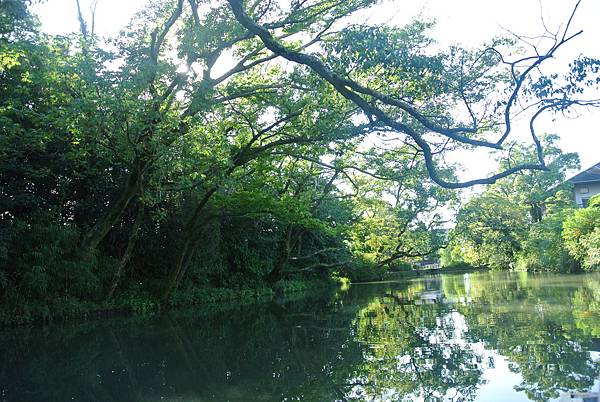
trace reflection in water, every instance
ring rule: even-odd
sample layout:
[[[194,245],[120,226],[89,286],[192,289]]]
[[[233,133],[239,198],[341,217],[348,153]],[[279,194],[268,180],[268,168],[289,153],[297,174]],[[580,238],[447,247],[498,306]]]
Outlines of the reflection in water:
[[[576,392],[572,391],[566,392],[562,392],[561,395],[560,402],[600,402],[600,390],[596,392],[591,391],[589,392]]]
[[[295,401],[373,400],[440,401],[573,400],[588,401],[600,384],[600,296],[600,276],[567,276],[496,273],[480,273],[468,275],[452,275],[408,281],[353,286],[347,293],[315,296],[300,301],[240,307],[220,312],[194,312],[167,315],[149,320],[121,319],[58,326],[17,328],[0,332],[0,401]]]
[[[469,327],[466,339],[471,342],[479,341],[509,360],[509,371],[520,374],[521,382],[515,386],[516,390],[524,392],[529,399],[542,401],[559,397],[559,391],[577,390],[582,391],[591,388],[599,372],[599,365],[589,352],[600,348],[598,340],[578,328],[580,320],[574,314],[573,299],[577,291],[586,288],[592,282],[590,277],[567,277],[541,276],[529,278],[522,274],[516,278],[507,274],[491,277],[480,275],[469,276],[469,291],[466,295],[472,302],[457,305],[457,309],[465,316]],[[600,310],[586,310],[586,317],[594,316],[598,319]],[[461,293],[460,284],[449,285]]]

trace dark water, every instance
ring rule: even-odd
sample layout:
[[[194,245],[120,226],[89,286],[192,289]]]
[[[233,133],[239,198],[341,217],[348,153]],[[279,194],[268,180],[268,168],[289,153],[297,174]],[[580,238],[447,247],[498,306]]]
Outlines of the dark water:
[[[389,401],[396,400],[417,401],[522,401],[533,400],[596,401],[600,384],[600,276],[573,276],[477,273],[464,275],[450,275],[416,280],[352,286],[348,291],[315,296],[292,302],[269,303],[231,309],[216,313],[188,312],[148,319],[119,319],[46,327],[17,328],[0,332],[0,401],[329,401],[342,400]]]

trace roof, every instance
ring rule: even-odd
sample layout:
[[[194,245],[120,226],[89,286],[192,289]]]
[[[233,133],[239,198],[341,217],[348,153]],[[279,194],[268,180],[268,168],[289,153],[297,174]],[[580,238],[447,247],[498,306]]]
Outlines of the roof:
[[[573,184],[586,183],[600,182],[600,163],[599,163],[581,172],[567,180],[569,182]]]

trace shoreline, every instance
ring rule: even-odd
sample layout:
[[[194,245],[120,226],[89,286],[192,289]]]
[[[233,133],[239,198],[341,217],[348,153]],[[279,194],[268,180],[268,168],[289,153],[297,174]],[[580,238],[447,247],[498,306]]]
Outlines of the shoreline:
[[[70,299],[56,299],[53,304],[41,306],[14,306],[6,310],[0,308],[0,329],[25,326],[46,325],[57,323],[74,322],[78,321],[83,322],[122,317],[149,317],[159,315],[171,311],[183,310],[195,307],[199,307],[206,310],[213,309],[217,311],[229,304],[235,304],[240,306],[274,301],[279,297],[290,297],[296,295],[308,296],[312,293],[337,288],[342,290],[348,285],[348,281],[343,279],[335,280],[288,280],[277,283],[273,288],[263,286],[252,288],[239,289],[223,288],[197,288],[187,292],[181,292],[166,304],[161,304],[155,301],[147,294],[124,294],[120,295],[110,302],[97,303]]]

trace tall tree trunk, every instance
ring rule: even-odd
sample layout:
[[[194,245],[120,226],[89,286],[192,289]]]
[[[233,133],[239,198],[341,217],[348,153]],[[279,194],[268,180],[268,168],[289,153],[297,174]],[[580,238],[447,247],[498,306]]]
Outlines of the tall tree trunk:
[[[176,258],[176,262],[173,268],[169,272],[167,280],[167,286],[166,286],[162,296],[162,300],[165,301],[176,291],[186,273],[198,247],[200,242],[200,238],[208,220],[207,220],[198,231],[198,233],[193,237],[187,238]]]
[[[294,231],[294,226],[289,224],[282,238],[279,243],[277,261],[276,259],[275,265],[272,271],[267,275],[265,279],[268,284],[273,285],[283,277],[284,270],[289,262],[291,254]]]
[[[132,256],[139,236],[139,231],[144,215],[144,206],[140,200],[137,209],[136,216],[128,241],[126,249],[121,259],[107,295],[107,300],[112,298],[122,276],[125,268]]]
[[[167,283],[161,297],[162,301],[166,301],[176,289],[178,285],[178,279],[185,263],[187,259],[188,251],[191,246],[192,241],[188,238],[186,238],[175,259],[175,264],[170,270],[167,277]]]
[[[117,199],[84,236],[81,243],[81,248],[94,250],[106,236],[122,216],[132,199],[139,194],[142,185],[143,177],[143,167],[136,168],[129,174],[126,185]]]
[[[175,263],[170,269],[167,278],[167,282],[162,297],[163,301],[167,300],[170,296],[177,288],[183,277],[189,263],[194,255],[198,240],[206,224],[210,219],[199,220],[205,207],[212,196],[217,191],[217,187],[211,187],[206,193],[195,209],[193,214],[187,221],[182,232],[182,237],[185,239],[175,258]]]
[[[191,262],[200,243],[200,239],[206,227],[206,222],[200,230],[195,240],[191,244],[188,248],[187,252],[183,260],[177,276],[175,280],[174,288],[173,290],[177,289],[186,273],[189,266]]]

